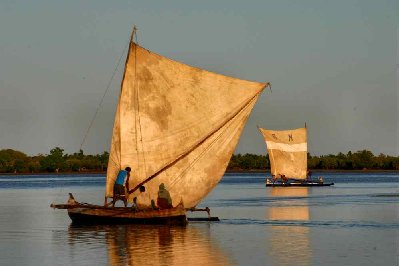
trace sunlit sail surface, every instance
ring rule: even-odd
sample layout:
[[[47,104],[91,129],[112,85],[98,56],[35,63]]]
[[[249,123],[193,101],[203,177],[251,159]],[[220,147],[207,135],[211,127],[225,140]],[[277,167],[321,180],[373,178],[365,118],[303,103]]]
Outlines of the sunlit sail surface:
[[[307,173],[307,128],[301,128],[289,130],[283,130],[279,131],[273,130],[268,130],[261,128],[259,128],[265,140],[270,161],[271,170],[271,174],[276,176],[284,175],[288,178],[302,179],[306,179]]]
[[[106,197],[112,197],[114,181],[119,170],[129,166],[132,170],[129,187],[135,187],[143,182],[152,198],[156,197],[160,182],[164,183],[171,195],[174,205],[183,200],[185,207],[193,207],[213,189],[222,177],[238,141],[246,121],[259,95],[267,84],[237,79],[210,72],[174,61],[145,49],[132,42],[128,57],[118,106],[115,117],[106,184]],[[136,195],[132,194],[130,199]]]

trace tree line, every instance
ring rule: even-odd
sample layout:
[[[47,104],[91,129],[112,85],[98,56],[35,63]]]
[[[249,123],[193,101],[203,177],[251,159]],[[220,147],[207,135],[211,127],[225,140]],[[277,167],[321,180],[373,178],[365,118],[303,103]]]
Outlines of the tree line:
[[[308,153],[307,156],[308,169],[317,170],[399,170],[399,155],[398,157],[381,154],[375,156],[371,151],[365,150],[354,152],[349,151],[347,154],[339,153],[337,155],[329,154],[330,155],[313,156]],[[235,171],[246,170],[266,170],[270,169],[270,162],[268,154],[264,155],[244,154],[245,155],[238,154],[232,156],[227,170]]]
[[[50,150],[50,153],[45,155],[41,154],[34,156],[27,156],[24,152],[7,149],[0,150],[0,172],[7,173],[31,173],[54,172],[101,172],[107,169],[109,153],[105,151],[101,154],[95,155],[85,155],[81,149],[78,153],[68,154],[64,154],[64,148],[56,147]]]
[[[22,152],[10,149],[6,149],[0,150],[0,173],[26,173],[67,172],[103,172],[107,169],[109,153],[105,151],[101,154],[93,155],[86,155],[81,149],[78,153],[66,154],[63,149],[59,147],[52,148],[49,154],[41,154],[34,156],[29,156]],[[399,170],[399,157],[380,154],[376,156],[371,151],[365,150],[354,152],[349,151],[346,155],[342,153],[317,156],[313,156],[308,153],[308,169],[317,170]],[[267,171],[270,167],[270,163],[268,155],[243,154],[237,154],[232,156],[227,169],[229,171]]]

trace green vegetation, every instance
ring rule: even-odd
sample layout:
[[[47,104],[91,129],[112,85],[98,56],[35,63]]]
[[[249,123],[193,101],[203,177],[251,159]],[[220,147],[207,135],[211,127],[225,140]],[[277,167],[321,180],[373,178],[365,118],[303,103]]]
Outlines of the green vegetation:
[[[340,153],[336,155],[330,154],[331,155],[311,156],[308,152],[308,168],[316,170],[399,170],[399,157],[389,156],[382,154],[375,156],[371,151],[365,150],[354,152],[353,154],[350,150],[347,154]],[[268,155],[259,155],[247,154],[243,155],[239,154],[233,156],[230,161],[228,168],[228,170],[265,170],[270,168],[270,163]]]
[[[28,156],[22,152],[9,149],[0,150],[0,173],[31,173],[54,172],[102,172],[106,170],[108,162],[109,153],[107,152],[97,155],[85,155],[81,149],[78,153],[70,154],[64,154],[64,150],[59,147],[52,148],[47,156],[40,154],[32,157]],[[346,154],[340,153],[336,155],[332,155],[312,156],[308,153],[308,169],[331,170],[399,170],[399,157],[389,156],[382,154],[375,156],[371,151],[365,150],[354,152],[349,152]],[[228,166],[228,171],[265,171],[269,169],[270,165],[268,155],[241,154],[233,155]]]
[[[50,150],[50,154],[46,155],[39,154],[39,155],[30,157],[20,151],[16,151],[9,149],[0,150],[0,172],[5,173],[29,173],[52,172],[101,172],[106,170],[109,154],[108,152],[104,152],[100,155],[85,155],[81,149],[78,153],[70,154],[64,154],[64,149],[57,147]]]

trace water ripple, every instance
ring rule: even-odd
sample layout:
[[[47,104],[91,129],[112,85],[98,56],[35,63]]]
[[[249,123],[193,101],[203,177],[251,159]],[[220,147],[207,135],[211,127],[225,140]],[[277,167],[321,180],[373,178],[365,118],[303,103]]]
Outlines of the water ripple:
[[[247,219],[221,219],[221,223],[227,224],[238,225],[261,225],[282,226],[286,226],[317,227],[342,228],[364,228],[387,229],[399,229],[399,223],[382,223],[366,221],[307,221],[285,220],[269,220]]]

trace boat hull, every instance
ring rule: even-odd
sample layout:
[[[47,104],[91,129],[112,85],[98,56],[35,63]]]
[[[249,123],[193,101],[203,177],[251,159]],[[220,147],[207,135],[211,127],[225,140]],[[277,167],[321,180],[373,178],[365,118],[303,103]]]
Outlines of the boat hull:
[[[291,182],[287,183],[277,182],[279,183],[274,183],[266,184],[266,187],[317,187],[330,186],[335,184],[333,183],[328,183],[310,182]]]
[[[90,207],[77,207],[68,209],[68,214],[74,224],[157,224],[180,225],[186,225],[187,221],[186,212],[183,206],[178,206],[174,208],[162,210],[148,210],[134,211],[130,208],[124,208],[120,207],[112,208],[105,208],[102,206],[95,206],[91,205]]]

